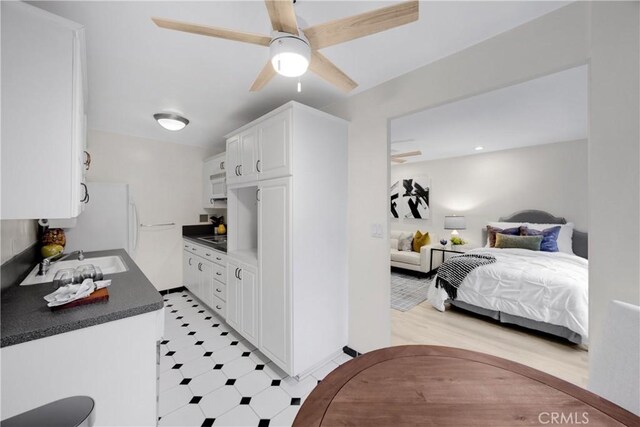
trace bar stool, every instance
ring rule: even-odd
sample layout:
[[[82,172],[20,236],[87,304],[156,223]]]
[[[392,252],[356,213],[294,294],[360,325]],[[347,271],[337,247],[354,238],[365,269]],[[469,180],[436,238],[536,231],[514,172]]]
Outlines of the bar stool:
[[[36,426],[59,427],[93,427],[93,411],[95,406],[95,402],[91,397],[85,396],[74,396],[55,401],[4,420],[0,422],[1,427],[32,427]]]

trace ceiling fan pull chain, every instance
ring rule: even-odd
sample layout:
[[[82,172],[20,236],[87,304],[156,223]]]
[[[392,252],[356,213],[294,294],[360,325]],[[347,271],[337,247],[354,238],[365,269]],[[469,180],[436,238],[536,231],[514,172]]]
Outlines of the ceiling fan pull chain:
[[[300,93],[302,89],[301,84],[300,78],[298,79],[297,88],[297,92]]]

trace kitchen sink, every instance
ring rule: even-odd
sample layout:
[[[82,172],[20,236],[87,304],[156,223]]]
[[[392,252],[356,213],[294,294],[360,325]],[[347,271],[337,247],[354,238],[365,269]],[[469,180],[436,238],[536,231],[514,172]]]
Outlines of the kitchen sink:
[[[74,269],[82,265],[86,265],[91,264],[101,269],[104,275],[119,273],[128,271],[128,267],[120,256],[106,256],[93,258],[85,257],[83,261],[77,260],[66,260],[58,262],[54,262],[45,276],[38,276],[39,266],[37,264],[34,268],[20,285],[21,286],[52,282],[57,271],[69,268]]]

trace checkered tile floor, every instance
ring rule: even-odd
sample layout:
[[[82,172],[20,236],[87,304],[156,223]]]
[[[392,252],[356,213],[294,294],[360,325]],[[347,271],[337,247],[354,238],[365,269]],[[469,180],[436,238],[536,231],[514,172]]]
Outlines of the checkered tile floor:
[[[312,390],[330,371],[351,358],[344,353],[300,381],[288,376],[225,323],[187,291],[165,295],[165,335],[161,345],[161,364],[159,410],[159,426],[249,426],[270,427],[291,425],[301,405]]]

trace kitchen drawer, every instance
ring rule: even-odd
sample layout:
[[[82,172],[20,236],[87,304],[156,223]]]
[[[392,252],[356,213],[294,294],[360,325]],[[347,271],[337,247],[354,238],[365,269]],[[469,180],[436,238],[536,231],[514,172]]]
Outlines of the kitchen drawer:
[[[228,283],[227,282],[226,277],[227,272],[226,271],[226,266],[221,265],[214,263],[212,265],[213,275],[214,279],[224,284]]]
[[[226,303],[222,300],[214,295],[212,299],[213,304],[212,304],[211,308],[213,309],[215,313],[219,315],[224,319],[226,319]]]
[[[221,252],[207,248],[206,249],[204,253],[204,257],[221,266],[222,270],[222,271],[226,271],[227,256]]]
[[[226,301],[226,284],[223,283],[216,280],[214,280],[213,283],[213,295],[223,300],[224,301]]]

